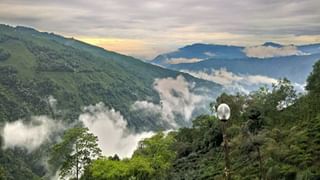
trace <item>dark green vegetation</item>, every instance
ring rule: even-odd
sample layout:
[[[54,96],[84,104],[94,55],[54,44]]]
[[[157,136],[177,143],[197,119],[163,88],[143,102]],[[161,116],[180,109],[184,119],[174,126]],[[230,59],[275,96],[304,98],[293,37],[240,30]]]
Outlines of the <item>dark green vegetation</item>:
[[[188,82],[196,82],[197,86],[206,87],[218,92],[221,87],[213,83],[194,78],[188,75],[158,67],[127,56],[122,55],[80,42],[72,38],[68,39],[51,33],[43,33],[29,28],[0,25],[0,127],[6,122],[12,122],[22,118],[28,121],[29,117],[35,115],[47,115],[56,119],[62,119],[66,122],[74,122],[85,106],[102,102],[107,106],[121,112],[128,121],[129,128],[136,131],[147,130],[157,130],[161,128],[165,128],[163,124],[158,124],[156,119],[145,118],[140,114],[131,112],[130,107],[136,100],[146,100],[159,103],[159,96],[152,86],[155,78],[175,77],[182,74]],[[46,171],[43,165],[39,163],[44,161],[43,157],[48,155],[48,145],[43,145],[39,150],[29,153],[25,150],[17,148],[4,150],[0,148],[0,174],[6,174],[7,179],[37,179],[45,175]],[[59,113],[55,113],[50,107],[48,100],[49,95],[57,99],[57,107]],[[0,145],[4,144],[0,140]]]
[[[226,103],[230,105],[232,114],[227,126],[227,132],[230,148],[231,170],[232,179],[268,179],[272,180],[279,179],[286,179],[313,180],[320,179],[320,60],[314,65],[314,69],[307,81],[307,94],[296,94],[293,87],[288,80],[284,79],[270,89],[263,88],[248,95],[239,94],[235,95],[221,94],[214,104]],[[191,179],[223,179],[224,161],[223,144],[223,138],[221,130],[221,122],[211,115],[201,115],[193,121],[193,127],[180,129],[176,132],[172,132],[165,136],[161,133],[149,139],[143,140],[132,158],[123,160],[102,158],[93,162],[83,179],[115,179]]]

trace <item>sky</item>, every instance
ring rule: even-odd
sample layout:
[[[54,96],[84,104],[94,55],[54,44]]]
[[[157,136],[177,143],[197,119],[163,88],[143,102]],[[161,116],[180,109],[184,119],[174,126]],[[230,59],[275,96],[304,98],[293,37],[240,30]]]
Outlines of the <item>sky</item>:
[[[153,58],[161,53],[172,51],[187,44],[200,43],[239,45],[247,46],[260,44],[266,41],[272,41],[285,44],[304,44],[320,42],[320,0],[243,0],[239,1],[229,0],[111,0],[7,0],[0,0],[0,23],[12,25],[22,25],[35,28],[41,31],[52,32],[69,37],[73,37],[91,44],[100,46],[106,49],[148,60]]]

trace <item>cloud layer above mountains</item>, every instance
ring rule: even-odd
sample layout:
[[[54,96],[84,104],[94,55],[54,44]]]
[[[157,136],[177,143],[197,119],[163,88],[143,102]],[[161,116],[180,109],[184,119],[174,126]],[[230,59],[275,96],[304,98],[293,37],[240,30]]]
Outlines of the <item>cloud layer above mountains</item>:
[[[169,58],[171,59],[167,62],[170,64],[174,64],[189,63],[194,63],[203,61],[203,59],[195,58]]]
[[[49,31],[80,38],[88,42],[102,46],[108,49],[119,51],[123,53],[137,55],[141,57],[152,57],[163,52],[196,42],[251,45],[259,44],[265,41],[276,41],[286,44],[307,43],[320,41],[320,32],[319,15],[320,4],[318,0],[310,0],[306,1],[292,0],[274,1],[252,0],[237,1],[229,0],[224,1],[216,0],[178,0],[174,1],[168,0],[158,1],[136,0],[112,0],[108,1],[102,0],[87,1],[83,0],[73,0],[69,1],[59,0],[54,1],[48,0],[37,1],[33,0],[1,0],[0,5],[1,10],[0,15],[2,23],[8,23],[14,25],[23,25],[32,26],[40,30]]]
[[[263,85],[270,85],[274,83],[277,83],[277,80],[273,78],[265,76],[259,75],[255,75],[235,74],[231,72],[230,72],[223,68],[217,70],[213,69],[201,71],[197,71],[183,70],[181,71],[191,75],[198,78],[214,82],[223,85],[226,90],[230,92],[241,92],[248,93],[252,90],[256,89]]]
[[[263,58],[268,58],[285,56],[300,55],[304,55],[304,53],[300,51],[299,51],[297,47],[292,45],[288,45],[290,46],[277,47],[267,46],[256,46],[246,47],[244,50],[244,51],[248,57]]]
[[[230,72],[223,68],[222,68],[218,70],[212,69],[213,70],[199,71],[191,71],[183,70],[183,71],[201,79],[203,79],[218,83],[226,86],[233,85],[240,82],[243,84],[251,85],[268,84],[276,83],[277,81],[276,79],[265,76],[259,75],[237,75],[231,72]]]

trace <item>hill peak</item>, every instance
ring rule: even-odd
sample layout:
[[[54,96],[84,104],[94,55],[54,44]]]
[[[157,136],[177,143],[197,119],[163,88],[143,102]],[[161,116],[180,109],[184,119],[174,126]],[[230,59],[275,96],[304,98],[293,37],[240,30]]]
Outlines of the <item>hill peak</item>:
[[[278,43],[270,42],[264,42],[266,43],[262,44],[262,46],[269,46],[279,48],[284,46]]]

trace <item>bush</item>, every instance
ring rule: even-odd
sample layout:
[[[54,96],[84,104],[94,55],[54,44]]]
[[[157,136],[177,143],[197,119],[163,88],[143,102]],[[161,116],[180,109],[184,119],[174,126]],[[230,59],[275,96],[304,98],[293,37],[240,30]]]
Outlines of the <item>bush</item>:
[[[8,58],[12,55],[11,54],[3,49],[0,49],[0,61],[4,61],[8,59],[10,59]]]

